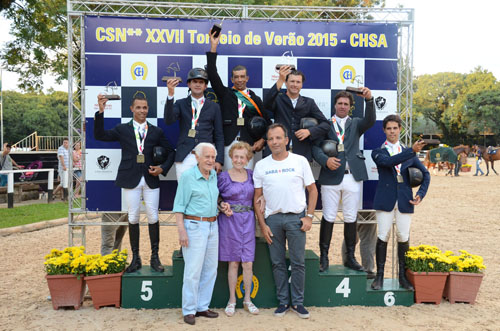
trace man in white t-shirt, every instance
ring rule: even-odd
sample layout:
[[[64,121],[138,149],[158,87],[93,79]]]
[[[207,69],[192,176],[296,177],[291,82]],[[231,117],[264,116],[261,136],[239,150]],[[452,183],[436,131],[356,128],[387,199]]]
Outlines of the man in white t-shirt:
[[[270,255],[279,304],[274,313],[275,316],[283,316],[290,308],[290,293],[286,263],[286,240],[288,244],[291,269],[291,308],[302,318],[309,318],[309,313],[303,305],[304,297],[305,273],[305,249],[306,237],[305,232],[311,229],[313,215],[317,200],[318,194],[313,175],[309,163],[305,157],[287,151],[288,137],[286,128],[281,124],[277,123],[269,126],[267,134],[267,142],[272,154],[257,163],[253,175],[255,190],[254,201],[258,201],[262,194],[266,200],[265,215],[260,211],[259,205],[255,204],[254,208],[263,234],[269,246]],[[309,195],[309,200],[307,205],[305,191],[306,187]]]

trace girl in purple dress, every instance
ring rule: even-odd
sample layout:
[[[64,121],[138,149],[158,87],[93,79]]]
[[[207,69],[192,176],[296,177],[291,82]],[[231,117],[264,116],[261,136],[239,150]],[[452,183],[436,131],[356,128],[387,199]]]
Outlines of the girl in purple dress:
[[[245,168],[249,161],[253,156],[252,150],[249,144],[244,142],[239,142],[232,145],[229,152],[233,167],[226,172],[220,173],[218,177],[219,201],[219,208],[221,212],[218,217],[219,233],[219,261],[228,261],[228,281],[230,297],[225,312],[227,316],[233,316],[235,312],[236,300],[235,291],[239,264],[242,263],[244,286],[246,290],[243,302],[244,309],[253,314],[258,314],[259,310],[251,301],[250,293],[251,293],[253,273],[252,268],[255,252],[255,218],[253,208],[254,185],[252,177],[253,171]]]

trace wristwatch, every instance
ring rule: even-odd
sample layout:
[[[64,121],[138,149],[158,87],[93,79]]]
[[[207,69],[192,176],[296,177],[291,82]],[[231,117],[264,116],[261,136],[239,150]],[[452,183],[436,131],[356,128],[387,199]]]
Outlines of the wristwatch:
[[[312,214],[306,214],[306,216],[311,218],[312,220],[314,217],[314,215]]]

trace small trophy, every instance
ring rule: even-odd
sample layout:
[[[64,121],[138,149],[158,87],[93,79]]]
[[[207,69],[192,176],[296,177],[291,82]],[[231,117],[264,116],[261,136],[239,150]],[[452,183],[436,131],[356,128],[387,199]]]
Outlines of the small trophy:
[[[111,81],[113,82],[109,82],[106,86],[106,92],[108,92],[108,88],[111,89],[111,93],[113,94],[104,94],[104,97],[108,99],[109,100],[119,100],[121,99],[119,95],[115,94],[115,91],[118,87],[116,81]]]
[[[173,72],[173,76],[163,76],[162,79],[163,82],[166,82],[171,79],[175,79],[179,81],[179,83],[182,83],[182,78],[175,75],[180,71],[180,67],[178,62],[172,62],[167,68],[167,74]]]
[[[362,94],[363,92],[362,87],[360,87],[360,84],[363,84],[363,76],[361,75],[356,75],[352,81],[352,82],[356,81],[357,85],[357,87],[348,86],[346,87],[346,91],[357,94]]]
[[[285,64],[277,64],[275,68],[275,69],[278,73],[279,71],[282,66],[290,66],[291,68],[291,70],[296,70],[296,66],[295,65],[291,63],[293,58],[293,52],[291,51],[287,51],[282,55],[282,59],[284,63]]]

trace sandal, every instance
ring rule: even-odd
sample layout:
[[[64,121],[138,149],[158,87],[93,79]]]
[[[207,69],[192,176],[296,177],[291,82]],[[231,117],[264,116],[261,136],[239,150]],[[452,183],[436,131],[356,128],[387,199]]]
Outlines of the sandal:
[[[225,313],[228,317],[232,317],[235,313],[235,309],[236,303],[230,303],[228,302],[226,307],[225,309]]]
[[[244,309],[248,311],[250,314],[255,315],[259,314],[259,309],[250,301],[248,302],[243,302]]]

